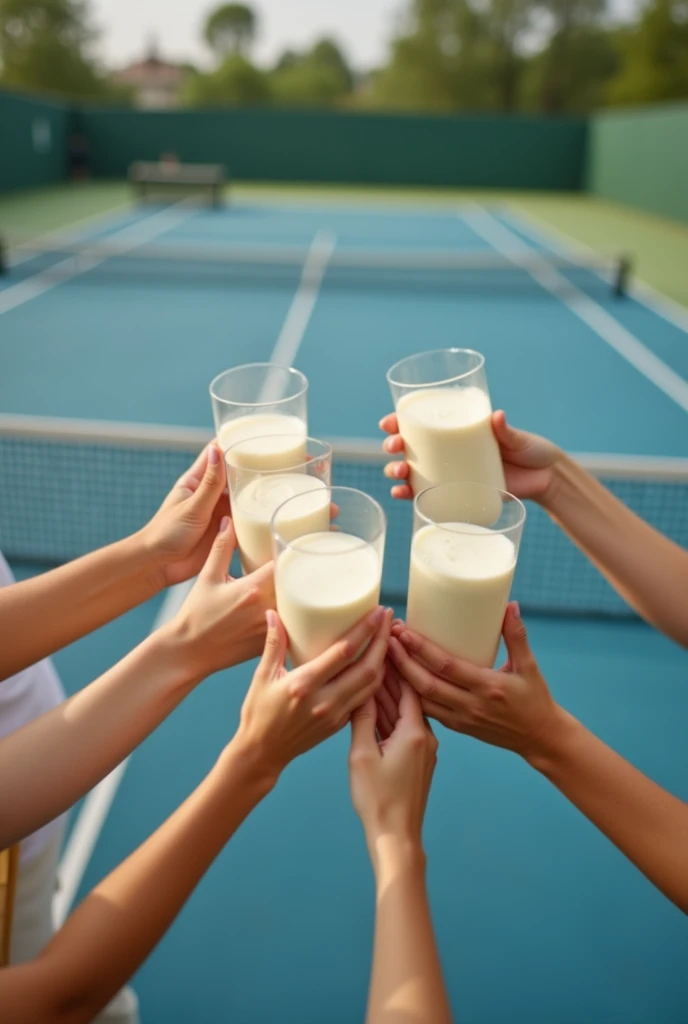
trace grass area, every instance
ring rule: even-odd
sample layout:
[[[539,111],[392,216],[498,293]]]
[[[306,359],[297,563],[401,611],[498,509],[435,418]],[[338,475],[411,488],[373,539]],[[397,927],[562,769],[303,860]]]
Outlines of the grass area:
[[[274,200],[309,203],[371,203],[377,205],[419,204],[443,207],[469,199],[510,206],[513,210],[567,235],[601,253],[627,252],[635,258],[637,277],[688,308],[688,225],[666,219],[583,194],[512,192],[485,190],[424,189],[279,183],[262,184],[237,183],[232,185],[232,195],[241,200]],[[94,182],[86,185],[63,185],[0,196],[0,233],[8,239],[36,236],[112,210],[125,209],[131,201],[129,186],[123,182]]]
[[[98,182],[85,185],[63,184],[0,195],[0,236],[11,241],[35,237],[48,232],[76,224],[80,221],[120,208],[126,209],[130,202],[130,190],[124,182]]]
[[[630,253],[634,258],[637,277],[674,300],[688,307],[688,225],[626,207],[593,196],[581,195],[524,194],[509,201],[516,213],[520,211],[541,222],[600,252]]]

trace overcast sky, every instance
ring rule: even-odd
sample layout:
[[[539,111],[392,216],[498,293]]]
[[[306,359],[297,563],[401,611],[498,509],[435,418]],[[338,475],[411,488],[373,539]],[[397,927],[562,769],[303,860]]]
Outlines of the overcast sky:
[[[284,48],[303,48],[316,37],[324,35],[332,36],[339,40],[355,66],[365,68],[380,62],[384,56],[397,13],[406,8],[406,0],[257,0],[252,5],[259,15],[259,37],[254,56],[261,63],[273,61]],[[171,59],[203,60],[206,55],[200,37],[205,15],[219,3],[212,0],[91,0],[92,13],[103,34],[98,46],[99,55],[110,66],[121,65],[140,56],[146,47],[147,40],[154,34],[158,39],[162,55]]]

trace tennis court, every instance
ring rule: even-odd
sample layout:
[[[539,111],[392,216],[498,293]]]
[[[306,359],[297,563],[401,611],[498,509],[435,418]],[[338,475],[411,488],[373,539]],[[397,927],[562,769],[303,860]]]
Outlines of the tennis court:
[[[209,380],[231,364],[272,359],[297,366],[309,377],[309,433],[336,439],[336,478],[384,499],[377,420],[391,407],[384,373],[392,363],[422,348],[469,346],[484,352],[494,407],[505,407],[513,423],[549,436],[586,459],[640,513],[688,545],[688,314],[634,286],[624,298],[614,295],[615,239],[605,260],[527,221],[500,201],[380,202],[266,194],[235,199],[220,212],[183,202],[167,207],[121,208],[12,250],[9,272],[0,278],[0,476],[0,542],[21,575],[137,528],[210,431]],[[444,733],[426,827],[431,896],[444,966],[457,1020],[491,1023],[679,1022],[686,1007],[688,942],[682,917],[551,787],[511,755]],[[347,1023],[363,1018],[372,935],[373,887],[362,835],[349,803],[343,734],[295,764],[217,862],[174,926],[135,979],[144,1020]],[[685,653],[629,616],[619,600],[536,510],[529,513],[515,590],[529,622],[532,644],[556,698],[638,767],[681,797],[688,798],[688,762],[684,739],[688,702]],[[206,681],[101,791],[104,825],[75,830],[62,906],[83,894],[142,840],[196,784],[233,731],[251,670],[247,665]],[[158,600],[56,657],[69,690],[80,687],[144,636],[162,609]],[[411,510],[383,499],[390,518],[384,582],[386,599],[403,611]]]

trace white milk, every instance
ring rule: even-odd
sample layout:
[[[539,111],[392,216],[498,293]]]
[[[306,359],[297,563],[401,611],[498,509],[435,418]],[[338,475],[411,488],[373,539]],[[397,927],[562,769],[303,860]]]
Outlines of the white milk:
[[[276,570],[277,611],[288,633],[290,657],[293,665],[299,665],[322,653],[379,603],[382,564],[376,549],[350,533],[322,532],[301,537],[279,555]]]
[[[478,665],[491,667],[496,657],[503,620],[516,563],[516,550],[512,541],[504,535],[469,523],[446,523],[441,526],[427,525],[415,533],[412,543],[407,612],[408,626],[453,655]]]
[[[306,462],[306,424],[297,416],[272,413],[260,413],[235,418],[224,423],[218,433],[218,440],[223,453],[240,442],[251,442],[242,444],[240,451],[233,451],[231,457],[234,464],[244,468],[266,470],[289,468]]]
[[[270,522],[273,514],[282,503],[300,494],[299,500],[290,501],[288,508],[279,518],[279,530],[284,539],[288,541],[305,533],[328,530],[330,521],[330,498],[325,483],[316,476],[296,472],[255,477],[232,494],[232,514],[244,572],[249,573],[273,558]]]
[[[491,419],[492,410],[487,394],[478,387],[440,387],[415,390],[403,396],[396,406],[400,432],[404,439],[406,458],[411,468],[411,483],[415,494],[427,487],[445,483],[464,482],[482,483],[504,490],[505,480],[498,446],[492,430]]]

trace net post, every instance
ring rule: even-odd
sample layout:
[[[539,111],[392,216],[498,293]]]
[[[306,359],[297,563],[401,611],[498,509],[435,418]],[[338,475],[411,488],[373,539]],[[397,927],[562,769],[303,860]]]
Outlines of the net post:
[[[627,296],[630,276],[632,269],[632,258],[627,254],[621,254],[616,265],[613,286],[613,292],[616,298],[621,298]]]
[[[9,263],[8,250],[5,242],[2,236],[0,236],[0,276],[7,274],[9,271]]]

